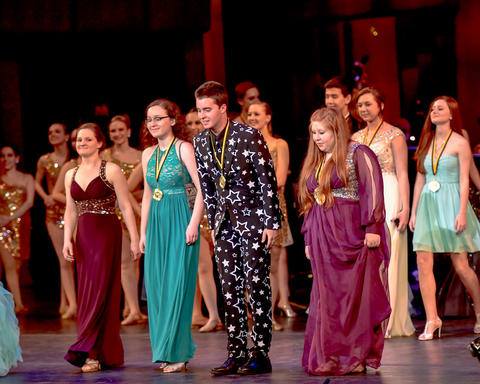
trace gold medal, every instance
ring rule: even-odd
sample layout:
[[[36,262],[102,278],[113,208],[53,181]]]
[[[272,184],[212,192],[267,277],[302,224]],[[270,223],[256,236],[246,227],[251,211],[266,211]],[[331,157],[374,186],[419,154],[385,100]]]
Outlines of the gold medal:
[[[325,194],[323,194],[320,187],[317,187],[314,191],[314,197],[317,203],[317,204],[322,205],[325,203],[326,199],[326,198]]]
[[[433,179],[435,180],[431,180],[428,184],[428,189],[432,192],[436,192],[440,189],[441,185],[440,184],[437,180]]]
[[[223,189],[225,189],[226,185],[226,178],[224,175],[224,163],[225,151],[230,124],[230,122],[228,122],[226,127],[222,144],[222,148],[220,156],[220,160],[217,156],[216,151],[216,146],[213,140],[212,135],[210,135],[211,148],[215,159],[219,169],[221,173],[219,180],[219,186]]]
[[[159,148],[158,146],[156,150],[155,169],[155,178],[157,182],[157,186],[158,185],[158,181],[161,171],[172,146],[173,146],[177,138],[173,137],[163,155],[161,159],[159,159]],[[154,200],[159,201],[163,198],[163,190],[162,192],[158,186],[154,189],[152,196]]]
[[[222,189],[225,189],[226,185],[226,179],[223,174],[222,174],[219,179],[219,184]]]
[[[161,200],[163,196],[163,192],[158,188],[155,188],[152,196],[154,200],[159,201]]]
[[[315,200],[318,205],[322,205],[325,203],[326,199],[326,195],[322,192],[322,188],[318,185],[315,189],[313,195]],[[320,177],[321,172],[324,164],[325,162],[325,158],[324,156],[321,163],[318,167],[315,174],[315,179],[317,180],[317,184],[319,184]]]

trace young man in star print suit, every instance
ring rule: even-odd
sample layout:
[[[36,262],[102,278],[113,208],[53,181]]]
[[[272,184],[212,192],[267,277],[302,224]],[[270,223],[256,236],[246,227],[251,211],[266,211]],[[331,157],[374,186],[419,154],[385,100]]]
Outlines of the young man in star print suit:
[[[270,247],[281,220],[273,163],[264,139],[257,130],[243,124],[229,120],[227,116],[228,97],[224,86],[218,82],[209,81],[200,86],[195,93],[197,111],[205,130],[194,138],[195,153],[202,191],[206,207],[209,224],[213,231],[215,256],[220,277],[225,304],[225,320],[228,336],[228,359],[221,365],[210,372],[216,376],[232,374],[252,374],[272,372],[268,355],[271,339],[271,296],[269,276],[270,262]],[[249,306],[253,317],[252,336],[254,346],[248,356],[247,347],[248,321],[244,292],[245,288],[249,294]]]

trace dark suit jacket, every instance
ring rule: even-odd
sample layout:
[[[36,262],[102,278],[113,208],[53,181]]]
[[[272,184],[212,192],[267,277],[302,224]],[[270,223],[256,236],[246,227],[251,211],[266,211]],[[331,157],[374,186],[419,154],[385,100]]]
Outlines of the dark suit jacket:
[[[272,160],[262,135],[255,129],[237,122],[231,121],[226,144],[224,163],[224,172],[227,182],[226,189],[219,187],[220,169],[213,156],[209,130],[203,131],[194,138],[195,153],[199,177],[206,208],[209,225],[217,234],[227,211],[233,225],[243,236],[243,232],[256,231],[261,234],[265,228],[272,229],[279,229],[281,217],[277,192],[277,184]],[[220,158],[218,151],[216,156]]]

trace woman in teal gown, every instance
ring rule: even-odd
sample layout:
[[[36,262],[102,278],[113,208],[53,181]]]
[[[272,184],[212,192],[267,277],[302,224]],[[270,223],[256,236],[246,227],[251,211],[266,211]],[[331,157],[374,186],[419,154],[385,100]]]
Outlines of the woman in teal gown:
[[[162,99],[153,101],[146,107],[146,126],[149,131],[158,141],[158,145],[147,148],[142,155],[142,163],[146,185],[142,202],[140,247],[145,253],[145,284],[147,297],[152,357],[152,361],[160,363],[159,369],[166,373],[184,371],[188,360],[192,358],[196,347],[191,336],[191,321],[199,253],[198,230],[203,211],[203,206],[192,145],[177,138],[183,131],[182,124],[183,120],[178,107],[172,102]],[[190,210],[184,184],[193,182],[198,190],[193,211]]]
[[[423,128],[416,154],[417,166],[417,175],[414,190],[410,228],[414,232],[413,241],[413,248],[417,253],[417,262],[420,287],[426,315],[425,331],[419,336],[419,341],[431,340],[436,330],[440,338],[442,322],[437,313],[435,279],[433,275],[433,253],[450,253],[453,266],[473,301],[476,314],[475,333],[480,333],[480,286],[477,276],[468,264],[467,253],[480,251],[480,225],[468,200],[469,186],[469,169],[471,162],[471,153],[469,144],[462,134],[458,104],[452,97],[441,96],[433,101]]]
[[[4,289],[2,284],[0,281],[0,376],[5,376],[11,368],[16,366],[17,362],[21,362],[22,360],[21,352],[19,344],[19,331],[17,318],[15,317],[14,304],[12,296],[8,291]]]

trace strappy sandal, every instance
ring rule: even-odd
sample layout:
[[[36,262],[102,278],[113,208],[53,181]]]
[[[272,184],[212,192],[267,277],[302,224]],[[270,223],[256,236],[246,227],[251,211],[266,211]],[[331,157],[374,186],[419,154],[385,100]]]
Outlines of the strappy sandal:
[[[101,370],[101,366],[99,361],[97,360],[87,358],[84,365],[81,367],[81,371],[84,373],[86,373],[97,372]]]
[[[168,366],[168,362],[161,362],[158,367],[155,368],[155,370],[163,372],[163,370],[166,369],[164,368]]]
[[[186,372],[187,370],[187,362],[182,362],[184,363],[173,363],[166,365],[167,366],[163,369],[163,373],[175,373]]]

